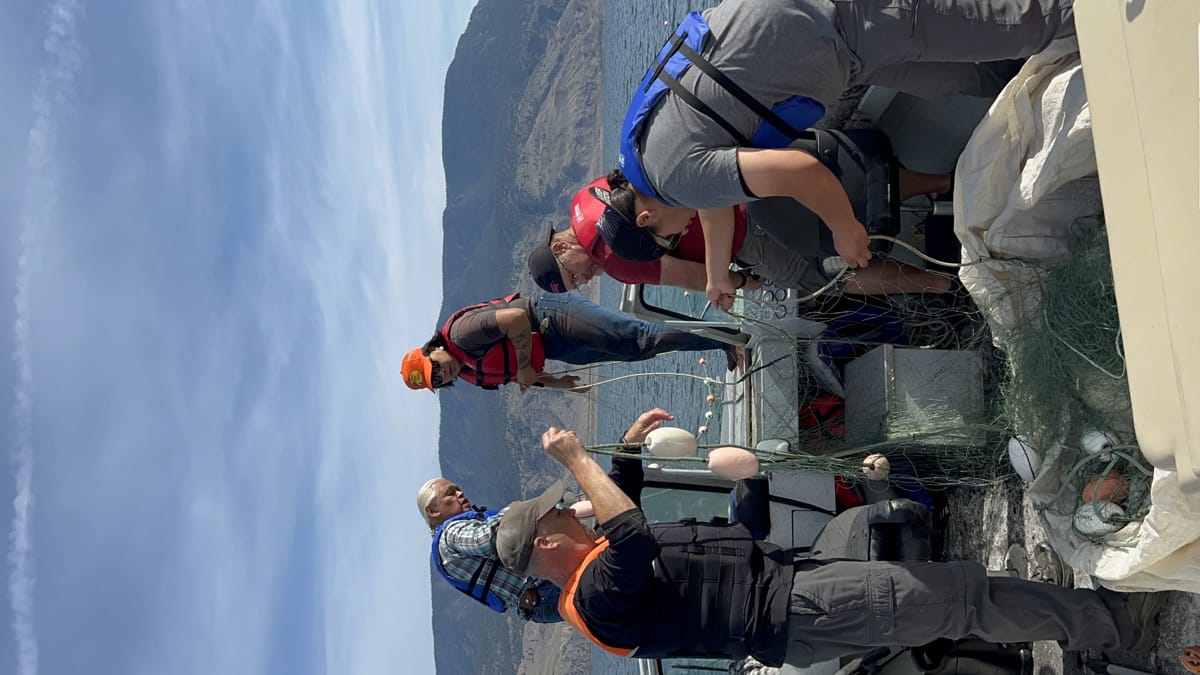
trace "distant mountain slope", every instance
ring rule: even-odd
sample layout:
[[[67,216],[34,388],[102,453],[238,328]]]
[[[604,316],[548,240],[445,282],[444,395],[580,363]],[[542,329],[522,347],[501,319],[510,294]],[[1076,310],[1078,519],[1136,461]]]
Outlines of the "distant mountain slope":
[[[442,319],[457,308],[518,290],[533,291],[523,261],[536,243],[543,243],[551,223],[564,223],[570,195],[600,170],[600,60],[602,0],[479,0],[447,73],[443,125],[443,155],[448,193],[443,223],[444,241]],[[464,384],[438,394],[442,405],[439,450],[443,474],[462,484],[474,502],[498,507],[543,487],[563,471],[542,455],[537,439],[549,424],[579,427],[586,422],[582,397],[538,390],[521,396],[514,385],[492,393]],[[521,668],[523,620],[493,613],[463,597],[435,576],[433,586],[433,620],[437,672],[450,675],[479,673],[509,675]],[[570,673],[587,672],[586,649],[562,650],[562,631],[534,631],[526,644],[525,670],[537,659],[537,642],[555,636],[556,671]]]

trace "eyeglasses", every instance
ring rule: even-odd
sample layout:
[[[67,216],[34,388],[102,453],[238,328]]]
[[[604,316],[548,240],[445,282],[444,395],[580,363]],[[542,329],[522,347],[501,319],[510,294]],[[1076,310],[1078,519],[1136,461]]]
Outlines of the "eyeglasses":
[[[431,381],[432,385],[435,389],[443,386],[443,383],[441,375],[441,367],[438,361],[431,359]]]
[[[590,280],[583,274],[579,274],[570,272],[560,257],[556,255],[555,258],[560,268],[561,272],[570,277],[573,285],[573,289],[579,288],[587,284]]]

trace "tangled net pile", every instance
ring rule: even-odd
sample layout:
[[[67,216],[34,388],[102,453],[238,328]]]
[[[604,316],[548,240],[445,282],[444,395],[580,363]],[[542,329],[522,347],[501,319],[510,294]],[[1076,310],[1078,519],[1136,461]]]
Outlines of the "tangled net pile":
[[[1012,428],[1036,448],[1050,451],[1044,461],[1054,465],[1061,484],[1053,499],[1035,504],[1038,508],[1069,516],[1087,501],[1094,501],[1098,495],[1085,489],[1091,480],[1119,473],[1118,480],[1127,485],[1128,496],[1120,500],[1124,512],[1103,519],[1117,527],[1143,518],[1149,509],[1152,470],[1137,449],[1105,227],[1094,218],[1076,224],[1072,255],[1039,274],[1040,301],[1029,321],[1021,322],[999,337],[1007,348],[1010,368],[1002,389],[1003,412]],[[1112,448],[1088,453],[1083,441],[1090,430],[1092,439],[1102,438],[1097,432],[1108,435]],[[1076,534],[1095,543],[1107,543],[1102,537],[1075,529]]]

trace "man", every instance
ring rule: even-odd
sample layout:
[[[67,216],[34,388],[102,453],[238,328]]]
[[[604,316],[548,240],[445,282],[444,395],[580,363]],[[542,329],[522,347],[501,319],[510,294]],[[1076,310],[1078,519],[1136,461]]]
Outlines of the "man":
[[[405,384],[413,390],[426,389],[431,391],[452,385],[457,378],[489,390],[516,380],[521,386],[544,386],[582,391],[576,375],[555,376],[543,372],[547,358],[574,364],[589,364],[607,361],[635,362],[673,351],[724,350],[730,371],[737,366],[734,349],[717,341],[633,318],[602,307],[576,295],[539,293],[528,299],[516,294],[456,310],[426,344],[407,353],[401,362]]]
[[[705,242],[706,294],[722,310],[731,304],[733,288],[727,269],[732,258],[735,214],[732,205],[767,197],[790,197],[802,203],[830,229],[837,254],[852,268],[866,267],[871,257],[867,235],[836,176],[817,158],[789,145],[824,115],[850,85],[879,84],[923,96],[957,93],[994,96],[1007,79],[985,63],[1027,57],[1046,47],[1053,39],[1073,35],[1072,0],[902,0],[727,0],[703,13],[690,13],[661,52],[636,90],[621,130],[620,166],[639,195],[665,205],[698,209]]]
[[[554,623],[562,620],[557,610],[558,588],[549,582],[533,579],[505,568],[497,558],[494,545],[494,535],[500,516],[497,512],[473,506],[458,485],[439,477],[426,482],[418,491],[417,506],[433,537],[431,556],[434,569],[457,590],[495,611],[503,613],[514,606],[523,618],[540,623]]]
[[[552,581],[562,589],[558,608],[564,619],[604,649],[621,656],[739,658],[750,655],[767,664],[808,665],[888,645],[920,646],[940,638],[956,639],[971,635],[993,642],[1060,640],[1066,649],[1149,649],[1154,639],[1150,620],[1158,607],[1144,594],[1132,600],[1004,577],[992,579],[978,563],[806,562],[796,567],[773,546],[755,541],[739,526],[685,522],[648,525],[634,498],[641,489],[641,475],[632,471],[610,479],[585,450],[574,433],[551,427],[541,439],[547,453],[568,468],[592,501],[595,515],[606,536],[598,540],[567,511],[554,509],[563,489],[559,484],[537,498],[511,506],[497,532],[497,552],[505,565]]]
[[[706,290],[704,237],[696,210],[667,206],[636,195],[619,169],[592,182],[573,196],[569,229],[552,233],[547,246],[537,246],[528,258],[528,269],[538,286],[553,293],[574,290],[604,272],[623,283],[667,285],[698,291]],[[749,219],[745,205],[734,206],[733,259],[739,269],[727,271],[733,290],[757,290],[767,278],[778,286],[813,293],[829,283],[837,269],[826,270],[821,257],[799,255],[780,245]],[[868,295],[897,293],[946,292],[951,286],[951,279],[890,260],[875,262],[850,277],[842,290],[847,294]],[[921,174],[900,169],[900,199],[929,192],[941,193],[950,190],[949,175]],[[652,219],[646,215],[655,210],[676,211],[687,217]]]
[[[438,477],[428,481],[418,490],[417,507],[433,537],[431,559],[435,570],[451,585],[474,600],[500,613],[515,607],[522,617],[540,623],[562,621],[557,608],[558,588],[549,582],[530,578],[503,566],[497,557],[495,545],[496,533],[504,513],[474,506],[458,485],[444,478]],[[665,410],[655,408],[640,415],[621,439],[624,443],[641,444],[649,433],[674,417]],[[630,462],[640,471],[640,459],[619,458],[613,461],[616,468]]]

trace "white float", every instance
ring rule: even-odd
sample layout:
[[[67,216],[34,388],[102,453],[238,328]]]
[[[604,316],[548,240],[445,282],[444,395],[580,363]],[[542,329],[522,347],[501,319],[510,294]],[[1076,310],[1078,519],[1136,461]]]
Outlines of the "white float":
[[[1089,536],[1102,537],[1118,530],[1124,526],[1124,522],[1107,522],[1125,515],[1125,510],[1118,505],[1110,502],[1098,501],[1082,504],[1074,513],[1073,522],[1076,529],[1081,533]]]
[[[758,473],[760,466],[757,457],[752,453],[741,448],[731,447],[718,447],[710,452],[707,459],[709,469],[716,475],[733,480],[738,480],[751,477]]]
[[[864,459],[861,467],[864,474],[869,480],[886,480],[890,474],[890,462],[885,455],[878,453],[874,453],[869,455]]]
[[[675,457],[696,456],[698,444],[696,437],[686,430],[676,427],[661,427],[650,432],[644,442],[644,447],[653,455],[659,457]]]
[[[1025,436],[1017,435],[1008,441],[1008,453],[1011,464],[1018,475],[1024,482],[1028,483],[1034,480],[1043,463],[1043,456],[1029,442]]]

